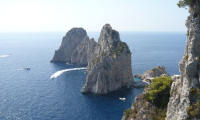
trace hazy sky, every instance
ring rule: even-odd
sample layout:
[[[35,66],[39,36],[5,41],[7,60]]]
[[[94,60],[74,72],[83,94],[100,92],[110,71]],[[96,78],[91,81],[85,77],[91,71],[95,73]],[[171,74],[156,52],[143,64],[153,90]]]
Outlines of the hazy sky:
[[[0,32],[18,32],[53,31],[66,31],[73,27],[82,27],[89,31],[99,31],[105,23],[109,23],[116,29],[122,31],[185,31],[185,21],[188,15],[187,10],[178,8],[176,4],[177,4],[178,0],[0,0]]]

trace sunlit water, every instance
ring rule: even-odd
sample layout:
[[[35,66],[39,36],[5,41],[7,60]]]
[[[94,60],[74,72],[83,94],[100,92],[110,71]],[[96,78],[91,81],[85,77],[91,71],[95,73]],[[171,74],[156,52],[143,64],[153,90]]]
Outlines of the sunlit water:
[[[135,96],[142,92],[142,89],[121,90],[104,96],[84,95],[80,93],[81,88],[85,81],[86,73],[84,69],[66,72],[54,79],[50,79],[51,75],[61,70],[68,69],[77,68],[77,66],[62,64],[60,63],[54,64],[50,62],[55,50],[59,47],[62,38],[65,33],[0,33],[0,120],[120,120],[124,109],[130,108]],[[185,41],[185,33],[135,33],[121,33],[122,40],[127,42],[132,52],[132,66],[134,74],[140,73],[159,65],[164,65],[170,74],[178,74],[178,63],[182,56],[184,51]],[[97,33],[90,33],[90,36],[97,38]],[[126,101],[120,101],[118,97],[126,98]],[[21,69],[27,67],[32,69],[29,71]]]

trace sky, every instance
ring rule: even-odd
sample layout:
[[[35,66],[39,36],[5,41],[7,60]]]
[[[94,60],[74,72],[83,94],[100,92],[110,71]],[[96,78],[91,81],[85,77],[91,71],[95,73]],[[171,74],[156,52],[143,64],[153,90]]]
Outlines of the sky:
[[[0,0],[0,32],[49,32],[60,31],[65,32],[74,27],[82,27],[89,31],[100,31],[100,30],[104,24],[109,23],[114,28],[120,31],[186,31],[185,22],[187,18],[188,14],[188,10],[182,8],[178,8],[177,5],[178,0]]]

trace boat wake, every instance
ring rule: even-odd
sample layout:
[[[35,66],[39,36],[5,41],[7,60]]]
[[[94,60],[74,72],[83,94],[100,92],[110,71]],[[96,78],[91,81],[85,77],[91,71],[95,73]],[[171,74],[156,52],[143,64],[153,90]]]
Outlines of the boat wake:
[[[3,54],[5,55],[0,55],[0,58],[5,58],[11,56],[11,54]]]
[[[26,67],[17,69],[19,71],[24,71],[22,70],[30,71],[32,69],[28,67]]]
[[[52,75],[51,75],[50,79],[54,79],[58,77],[64,73],[66,72],[80,70],[85,70],[87,68],[83,67],[81,68],[76,68],[66,69],[58,71]]]

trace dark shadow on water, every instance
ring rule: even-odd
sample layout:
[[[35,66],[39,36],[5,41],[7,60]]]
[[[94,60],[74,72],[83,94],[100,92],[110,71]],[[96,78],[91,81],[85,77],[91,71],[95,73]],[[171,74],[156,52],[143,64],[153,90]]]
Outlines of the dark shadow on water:
[[[104,95],[100,95],[86,94],[83,95],[84,99],[83,99],[85,104],[87,105],[88,111],[92,114],[99,116],[104,116],[104,119],[110,119],[111,116],[112,120],[114,118],[118,120],[118,119],[120,120],[122,115],[124,110],[130,108],[133,102],[135,97],[139,94],[142,93],[143,89],[139,89],[134,88],[130,89],[122,89],[118,91],[112,92],[108,94]],[[124,101],[122,101],[118,98],[121,98],[119,97],[126,98],[126,100]],[[118,116],[116,118],[111,114],[118,114]]]
[[[133,88],[121,88],[120,90],[114,91],[107,94],[94,94],[90,93],[84,94],[83,95],[90,98],[91,96],[91,98],[94,97],[126,97],[132,93]]]

